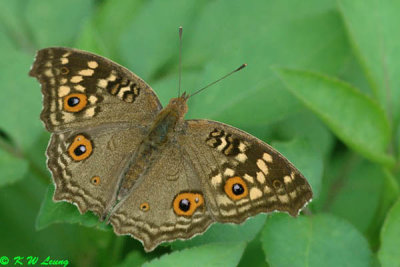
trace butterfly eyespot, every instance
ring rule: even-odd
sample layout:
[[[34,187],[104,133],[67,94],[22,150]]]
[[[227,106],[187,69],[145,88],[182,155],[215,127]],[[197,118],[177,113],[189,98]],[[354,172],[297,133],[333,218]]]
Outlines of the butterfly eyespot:
[[[140,210],[145,212],[149,210],[150,208],[148,203],[146,202],[142,203],[140,206]]]
[[[69,69],[65,67],[62,67],[60,71],[61,71],[61,74],[65,75],[69,73]]]
[[[277,189],[281,187],[282,185],[281,181],[277,179],[273,181],[273,185],[275,189]]]
[[[68,149],[68,153],[72,159],[76,161],[80,161],[85,159],[89,157],[92,152],[93,147],[91,141],[84,136],[83,135],[79,135],[74,138],[74,140],[71,144]]]
[[[201,194],[197,193],[179,193],[175,198],[173,202],[173,206],[174,212],[178,215],[191,216],[196,210],[199,206],[203,205],[204,201],[203,197]]]
[[[100,183],[100,177],[99,176],[95,176],[90,179],[92,180],[90,180],[93,185],[99,185]]]
[[[243,198],[247,196],[248,194],[248,189],[247,185],[243,179],[239,177],[234,177],[227,179],[224,186],[224,190],[228,197],[232,199],[233,200],[238,200]]]
[[[187,212],[190,208],[190,201],[187,199],[181,199],[179,203],[179,209],[184,212]]]
[[[232,192],[236,195],[242,195],[244,193],[244,189],[242,185],[238,183],[237,183],[233,185],[232,188]]]
[[[77,93],[72,93],[74,94],[70,94],[65,97],[64,98],[64,109],[69,112],[78,112],[85,108],[85,107],[87,104],[87,99],[86,95]]]

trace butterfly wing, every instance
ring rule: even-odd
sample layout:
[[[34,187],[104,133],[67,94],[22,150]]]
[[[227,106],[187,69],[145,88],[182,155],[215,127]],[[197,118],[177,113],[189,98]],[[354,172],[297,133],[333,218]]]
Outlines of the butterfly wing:
[[[161,242],[174,240],[178,238],[187,239],[206,230],[210,224],[216,221],[223,222],[239,223],[260,212],[285,211],[294,216],[298,214],[301,209],[312,198],[312,191],[306,180],[294,166],[273,148],[254,137],[233,127],[217,122],[201,120],[188,120],[182,131],[176,132],[175,139],[162,151],[162,155],[136,183],[130,195],[116,206],[109,218],[117,234],[128,234],[142,241],[147,252],[153,249]]]
[[[43,100],[43,107],[41,118],[49,132],[59,132],[74,129],[110,125],[106,127],[122,123],[133,125],[147,124],[153,120],[157,113],[161,109],[161,105],[155,93],[142,79],[123,67],[103,57],[75,49],[55,47],[37,51],[36,59],[29,74],[38,79],[42,86]]]
[[[46,48],[38,52],[30,74],[38,79],[42,86],[43,100],[43,109],[40,117],[48,130],[53,133],[47,151],[48,163],[56,188],[53,200],[64,200],[75,203],[78,207],[81,213],[90,210],[103,217],[113,203],[120,173],[125,161],[136,148],[142,139],[151,123],[161,108],[160,102],[152,89],[142,80],[133,73],[113,62],[102,57],[82,51],[68,48]]]
[[[120,174],[125,166],[124,164],[141,140],[137,138],[140,134],[139,129],[131,128],[123,128],[103,129],[95,128],[82,131],[71,131],[63,133],[56,133],[52,134],[47,151],[47,165],[51,172],[55,185],[55,192],[53,198],[56,202],[62,200],[75,203],[81,213],[84,213],[89,210],[104,218],[115,201],[115,193],[117,189]]]
[[[166,241],[171,241],[177,239],[187,239],[197,234],[204,232],[214,220],[205,206],[206,201],[203,196],[201,182],[197,177],[190,162],[186,160],[184,155],[179,147],[175,144],[170,144],[165,148],[157,161],[147,170],[146,174],[135,183],[135,187],[129,196],[120,202],[113,210],[109,219],[117,234],[126,234],[134,237],[142,242],[146,251],[151,251],[160,243]]]
[[[251,216],[261,212],[284,211],[295,217],[299,212],[312,198],[311,188],[304,176],[284,157],[272,147],[253,136],[231,126],[222,123],[206,120],[188,120],[185,134],[180,136],[180,143],[191,160],[202,183],[202,190],[207,200],[206,204],[212,215],[218,221],[239,223]]]

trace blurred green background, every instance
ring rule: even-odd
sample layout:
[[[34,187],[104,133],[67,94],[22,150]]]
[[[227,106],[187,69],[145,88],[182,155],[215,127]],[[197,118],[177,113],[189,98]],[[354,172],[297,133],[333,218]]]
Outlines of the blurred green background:
[[[238,266],[400,266],[399,134],[400,104],[400,1],[372,0],[286,0],[246,1],[228,0],[194,1],[96,0],[88,1],[68,0],[1,0],[0,5],[0,258],[7,256],[12,264],[15,257],[39,256],[39,262],[48,257],[57,260],[68,260],[70,266]],[[129,237],[117,237],[109,227],[99,224],[92,214],[79,215],[76,207],[67,203],[53,203],[51,199],[53,187],[44,154],[49,137],[39,119],[42,103],[39,83],[27,76],[36,50],[50,46],[65,46],[87,50],[109,58],[129,68],[152,86],[164,104],[177,95],[178,73],[178,26],[184,27],[183,44],[183,88],[190,93],[244,63],[249,64],[246,69],[221,82],[190,100],[188,118],[205,118],[221,121],[238,127],[271,144],[291,160],[309,180],[314,192],[314,198],[306,213],[294,219],[285,214],[259,215],[240,225],[215,224],[205,234],[189,240],[164,244],[151,253],[144,253],[141,243]]]

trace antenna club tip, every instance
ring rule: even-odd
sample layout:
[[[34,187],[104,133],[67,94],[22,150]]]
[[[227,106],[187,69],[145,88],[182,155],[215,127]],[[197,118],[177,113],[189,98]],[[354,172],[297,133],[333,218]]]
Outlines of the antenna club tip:
[[[247,66],[247,63],[242,64],[238,69],[235,70],[237,71],[241,70]]]

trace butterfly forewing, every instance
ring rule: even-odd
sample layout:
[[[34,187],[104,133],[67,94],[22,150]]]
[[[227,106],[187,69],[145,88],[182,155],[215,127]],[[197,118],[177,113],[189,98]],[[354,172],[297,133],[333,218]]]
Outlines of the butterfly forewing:
[[[52,132],[64,131],[73,129],[110,125],[126,124],[145,125],[152,121],[161,108],[160,102],[152,89],[142,80],[130,71],[107,59],[87,52],[68,48],[46,48],[37,52],[36,58],[29,75],[36,77],[42,85],[43,101],[43,107],[41,118],[48,130]]]

